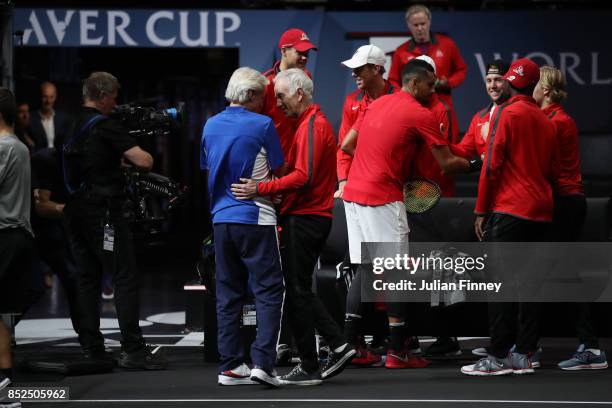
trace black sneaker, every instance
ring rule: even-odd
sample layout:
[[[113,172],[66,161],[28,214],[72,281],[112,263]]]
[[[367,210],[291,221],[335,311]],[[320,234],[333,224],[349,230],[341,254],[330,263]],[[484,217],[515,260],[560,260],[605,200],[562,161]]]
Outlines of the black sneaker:
[[[165,355],[161,350],[161,346],[153,347],[149,345],[146,345],[142,348],[133,352],[128,352],[124,351],[122,352],[118,361],[118,366],[122,368],[129,369],[160,370],[166,369],[168,364]]]
[[[344,349],[340,352],[330,351],[328,358],[326,363],[321,371],[321,376],[323,379],[327,379],[331,378],[336,375],[340,374],[344,369],[351,361],[356,354],[356,349],[347,343],[345,343]]]
[[[405,345],[410,353],[414,355],[418,355],[422,353],[420,346],[419,338],[417,336],[413,336],[406,339],[405,344]]]
[[[448,337],[439,337],[430,346],[426,351],[425,355],[429,357],[447,357],[458,356],[462,354],[459,344],[456,338]]]
[[[112,353],[112,352],[107,351],[103,348],[99,349],[84,349],[83,352],[84,359],[91,361],[108,363],[112,363],[114,367],[116,365],[116,361]]]
[[[278,378],[281,385],[297,385],[301,386],[318,385],[322,383],[321,373],[318,369],[310,373],[309,373],[303,369],[301,363],[293,368],[289,373]]]
[[[286,344],[279,344],[277,347],[276,366],[278,367],[287,366],[291,366],[292,355],[292,351],[290,346]]]

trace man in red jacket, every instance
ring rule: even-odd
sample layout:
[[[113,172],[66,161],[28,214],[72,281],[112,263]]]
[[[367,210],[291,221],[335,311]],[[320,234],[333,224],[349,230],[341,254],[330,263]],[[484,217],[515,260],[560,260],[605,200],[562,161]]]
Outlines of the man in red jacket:
[[[281,53],[281,60],[275,63],[274,66],[263,74],[269,81],[269,84],[266,90],[263,113],[272,118],[281,142],[281,148],[286,159],[289,156],[296,127],[295,119],[291,117],[286,116],[283,112],[277,105],[274,90],[274,79],[278,73],[291,68],[298,68],[304,70],[310,76],[306,68],[310,50],[317,50],[316,46],[311,42],[307,35],[303,30],[297,28],[293,28],[284,32],[279,40],[278,47]]]
[[[254,199],[258,196],[267,196],[283,194],[280,222],[281,255],[285,280],[287,308],[301,362],[288,374],[280,378],[282,385],[314,385],[341,372],[355,354],[354,348],[347,343],[340,329],[318,297],[312,291],[312,274],[331,228],[334,190],[336,182],[335,161],[335,137],[332,127],[318,105],[312,102],[313,82],[301,69],[287,69],[276,76],[275,91],[279,108],[288,116],[296,119],[297,127],[291,152],[287,159],[289,171],[284,177],[268,182],[257,182],[247,179],[242,179],[243,184],[232,184],[232,191],[237,199]],[[330,346],[331,351],[326,365],[320,369],[315,344],[315,327]]]
[[[353,158],[352,154],[348,154],[341,149],[342,143],[351,130],[357,119],[373,101],[382,96],[393,93],[399,90],[382,77],[385,71],[384,65],[386,60],[385,53],[377,46],[369,44],[358,48],[351,58],[341,63],[351,70],[358,89],[346,96],[343,108],[342,120],[338,137],[337,163],[338,183],[338,189],[334,195],[335,198],[341,198]],[[347,248],[345,258],[338,268],[342,273],[349,274],[354,278],[355,286],[351,283],[348,288],[347,297],[344,331],[347,341],[357,346],[357,354],[351,363],[361,365],[377,364],[381,361],[381,357],[365,348],[365,342],[360,338],[361,330],[361,322],[363,314],[372,314],[373,310],[370,305],[361,302],[361,288],[359,284],[360,277],[355,276],[360,271],[350,263],[350,255]],[[382,323],[378,326],[385,328],[386,316],[376,313],[376,318],[382,318]],[[374,334],[379,339],[386,337],[383,329]]]
[[[431,12],[426,6],[417,4],[408,8],[405,16],[407,25],[412,37],[396,49],[393,55],[389,75],[390,82],[396,86],[400,87],[402,69],[408,61],[421,55],[427,55],[435,60],[437,81],[435,86],[436,92],[450,113],[451,119],[451,133],[456,138],[458,134],[458,125],[451,98],[451,90],[461,84],[465,79],[467,71],[467,66],[461,56],[458,47],[450,37],[442,34],[433,34],[430,30],[432,18]]]
[[[495,115],[496,109],[509,99],[508,88],[505,84],[503,77],[508,70],[508,64],[501,60],[495,60],[487,65],[486,69],[485,84],[487,93],[491,101],[488,105],[479,111],[473,116],[469,126],[460,143],[450,147],[453,153],[469,159],[476,157],[482,160],[485,152],[491,123]]]
[[[335,197],[341,198],[353,157],[340,149],[345,136],[349,132],[359,116],[372,101],[383,95],[395,92],[400,89],[383,78],[385,59],[385,54],[379,47],[370,44],[360,47],[349,60],[343,61],[342,64],[351,69],[358,89],[346,96],[343,108],[342,120],[338,136],[337,166],[338,188]]]
[[[533,242],[546,241],[553,215],[553,203],[552,186],[558,179],[556,129],[539,108],[531,96],[540,76],[538,65],[526,58],[514,61],[504,77],[510,93],[510,99],[497,109],[488,138],[483,167],[481,171],[475,213],[477,217],[475,224],[476,233],[480,240],[491,242]],[[538,332],[540,308],[537,303],[512,303],[490,302],[489,306],[490,342],[489,355],[472,365],[464,366],[461,370],[464,374],[482,376],[533,373],[531,354],[537,351]],[[513,345],[517,346],[511,351]]]

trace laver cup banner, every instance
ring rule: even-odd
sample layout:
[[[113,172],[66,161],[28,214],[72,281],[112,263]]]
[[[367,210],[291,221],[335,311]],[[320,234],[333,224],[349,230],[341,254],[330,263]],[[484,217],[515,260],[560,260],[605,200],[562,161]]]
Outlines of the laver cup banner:
[[[348,70],[339,63],[350,57],[359,46],[373,42],[389,55],[408,37],[403,12],[351,12],[244,10],[172,10],[24,9],[16,8],[14,15],[14,30],[23,34],[15,40],[16,46],[35,47],[121,47],[239,48],[241,65],[264,71],[280,58],[277,47],[279,37],[287,28],[298,27],[305,31],[319,51],[310,53],[308,68],[313,74],[316,98],[335,127],[339,126],[343,97],[356,88]],[[486,63],[497,58],[512,60],[522,57],[531,58],[537,63],[557,66],[566,75],[570,97],[566,104],[567,110],[576,120],[581,132],[611,133],[612,113],[609,107],[612,102],[612,49],[609,43],[608,27],[612,17],[612,11],[600,10],[596,12],[569,11],[497,12],[433,12],[432,31],[448,34],[457,44],[468,67],[467,77],[464,83],[452,92],[461,131],[465,131],[473,114],[488,104],[483,82]],[[509,22],[521,22],[515,30],[499,28]],[[577,21],[589,22],[577,30],[566,29],[575,26]]]
[[[523,242],[479,243],[463,243],[417,242],[413,243],[362,243],[361,253],[362,299],[367,302],[385,301],[400,302],[430,302],[433,306],[451,305],[464,302],[612,302],[612,242],[576,243]]]

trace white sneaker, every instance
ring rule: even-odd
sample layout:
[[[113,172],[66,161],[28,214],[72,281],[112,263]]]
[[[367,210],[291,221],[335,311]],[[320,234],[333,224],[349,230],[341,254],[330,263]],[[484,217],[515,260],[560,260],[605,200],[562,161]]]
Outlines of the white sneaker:
[[[280,380],[276,377],[275,372],[269,373],[258,367],[256,367],[251,370],[251,374],[250,378],[251,380],[261,384],[266,385],[273,387],[280,387]]]
[[[243,363],[239,366],[231,370],[227,370],[223,372],[218,375],[218,384],[226,386],[237,385],[251,385],[257,383],[251,380],[251,371],[247,365]]]

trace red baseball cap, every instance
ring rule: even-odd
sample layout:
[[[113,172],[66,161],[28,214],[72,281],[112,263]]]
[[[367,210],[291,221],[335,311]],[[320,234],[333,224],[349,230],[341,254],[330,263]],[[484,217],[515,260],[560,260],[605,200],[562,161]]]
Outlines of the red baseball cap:
[[[524,58],[515,61],[511,64],[503,79],[509,81],[512,86],[518,89],[523,89],[531,85],[535,85],[538,83],[540,76],[540,70],[538,65],[530,59]]]
[[[279,49],[290,47],[294,48],[300,52],[304,52],[312,49],[317,50],[317,47],[311,43],[307,35],[302,29],[293,28],[284,32],[281,37],[278,44]]]

